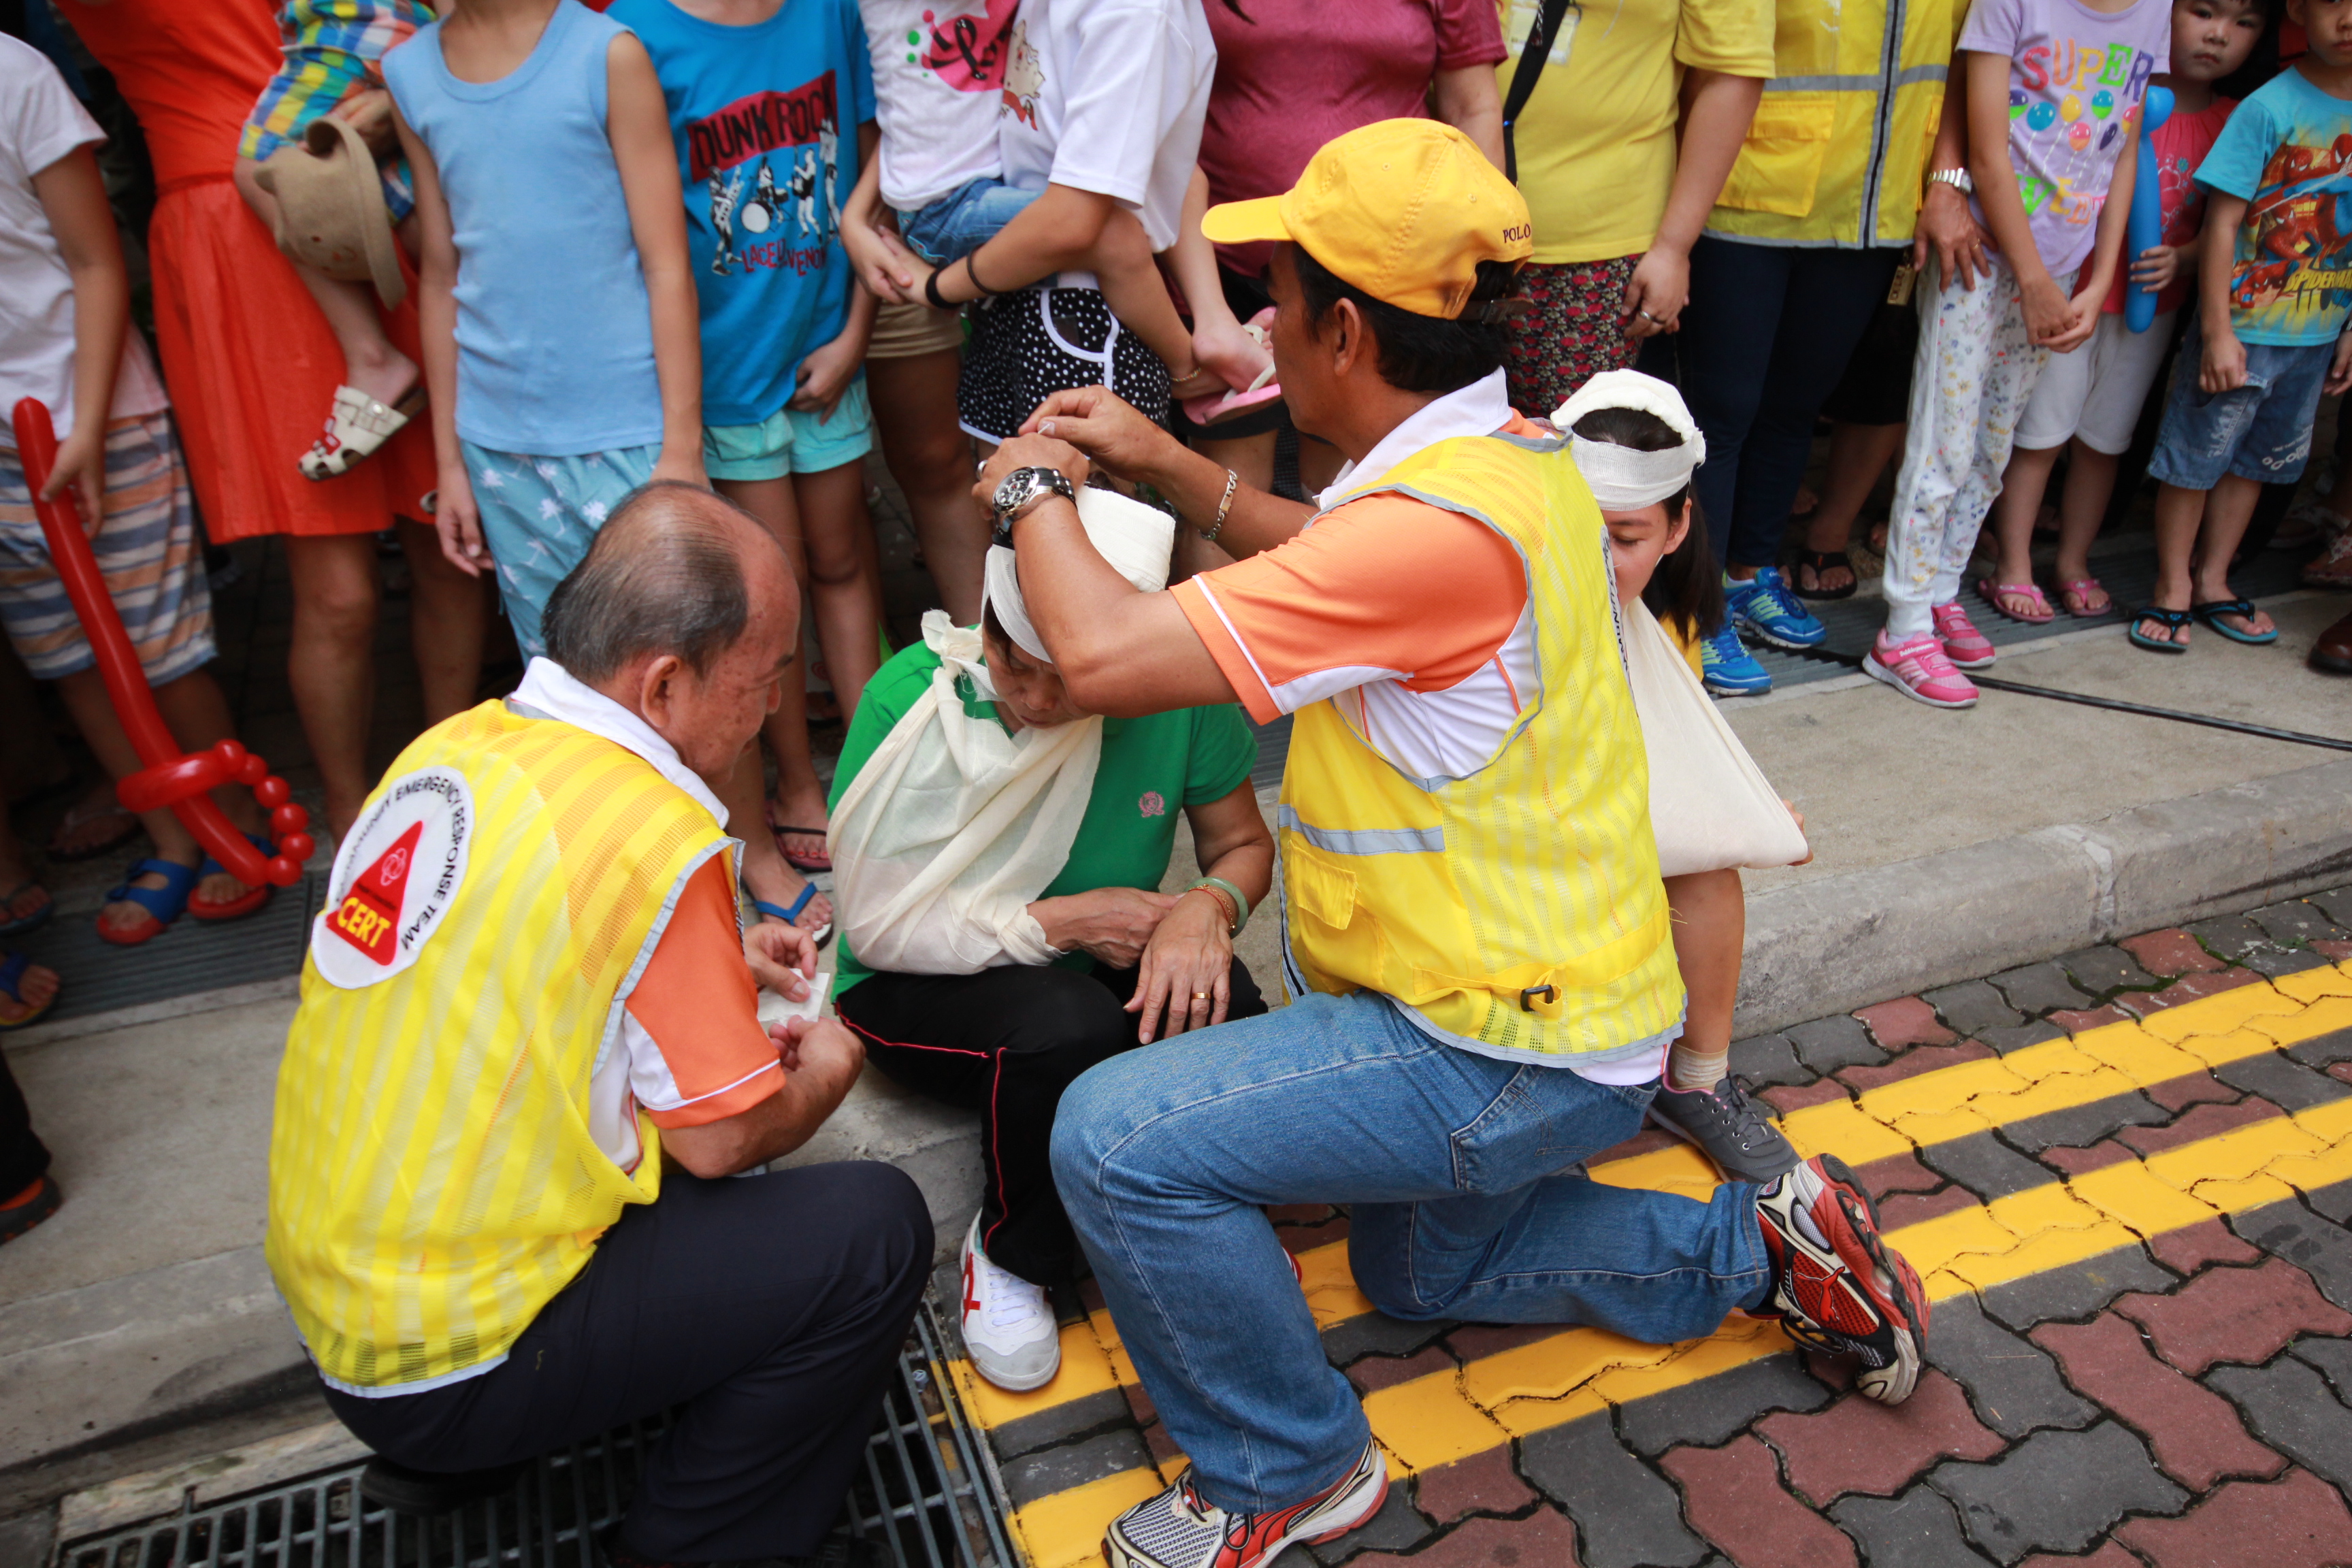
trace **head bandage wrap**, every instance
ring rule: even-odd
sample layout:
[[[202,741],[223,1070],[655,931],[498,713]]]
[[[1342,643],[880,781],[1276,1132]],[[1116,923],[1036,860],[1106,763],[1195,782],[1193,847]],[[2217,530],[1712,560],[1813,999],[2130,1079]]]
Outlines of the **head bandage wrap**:
[[[1107,563],[1141,593],[1155,593],[1167,585],[1176,521],[1169,514],[1112,490],[1089,487],[1077,491],[1076,503],[1088,541]],[[1029,658],[1050,665],[1052,658],[1028,616],[1020,586],[1014,550],[992,545],[986,555],[982,605],[991,609],[1014,645]]]
[[[1593,376],[1552,416],[1552,424],[1570,437],[1574,460],[1602,511],[1633,511],[1664,500],[1681,490],[1706,457],[1706,442],[1677,390],[1665,382],[1631,370],[1615,370]],[[1682,437],[1680,445],[1654,452],[1574,436],[1572,426],[1587,415],[1608,408],[1631,408],[1654,415]]]

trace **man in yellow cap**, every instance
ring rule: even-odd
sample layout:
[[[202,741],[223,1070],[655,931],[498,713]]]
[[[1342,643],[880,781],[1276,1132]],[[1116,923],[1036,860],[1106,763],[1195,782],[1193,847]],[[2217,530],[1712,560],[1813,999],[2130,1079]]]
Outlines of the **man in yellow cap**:
[[[1812,1160],[1767,1185],[1727,1181],[1706,1201],[1592,1183],[1578,1163],[1637,1131],[1685,1004],[1648,821],[1645,759],[1613,632],[1612,574],[1601,519],[1561,437],[1510,410],[1499,365],[1514,265],[1531,249],[1525,204],[1466,137],[1435,121],[1395,120],[1328,143],[1285,195],[1211,209],[1203,226],[1213,240],[1275,241],[1273,353],[1295,422],[1351,459],[1315,510],[1244,488],[1097,387],[1050,397],[983,472],[1034,624],[1078,703],[1117,716],[1239,699],[1261,722],[1289,711],[1295,721],[1278,819],[1291,1007],[1172,1038],[1091,1069],[1062,1099],[1052,1151],[1057,1184],[1137,1369],[1192,1470],[1110,1526],[1112,1568],[1247,1568],[1369,1519],[1385,1495],[1386,1468],[1349,1383],[1331,1366],[1261,1205],[1351,1203],[1350,1259],[1358,1285],[1394,1317],[1595,1324],[1653,1343],[1707,1334],[1735,1310],[1779,1317],[1801,1342],[1859,1357],[1864,1391],[1891,1404],[1907,1396],[1919,1368],[1928,1309],[1916,1272],[1880,1243],[1868,1198],[1833,1159]],[[1204,536],[1244,559],[1152,595],[1139,594],[1090,549],[1066,492],[1092,461],[1157,487]]]

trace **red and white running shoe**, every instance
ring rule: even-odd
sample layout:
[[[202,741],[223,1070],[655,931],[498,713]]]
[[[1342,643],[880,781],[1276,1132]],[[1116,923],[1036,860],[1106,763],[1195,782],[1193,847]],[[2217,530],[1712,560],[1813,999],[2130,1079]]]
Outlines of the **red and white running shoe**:
[[[1910,1397],[1921,1368],[1931,1308],[1917,1273],[1900,1255],[1882,1243],[1874,1203],[1842,1161],[1825,1154],[1806,1161],[1758,1194],[1757,1214],[1773,1270],[1773,1284],[1761,1315],[1779,1317],[1793,1341],[1826,1353],[1858,1355],[1863,1364],[1856,1383],[1865,1396],[1892,1406]]]
[[[1230,1512],[1208,1503],[1192,1489],[1190,1469],[1169,1489],[1129,1510],[1110,1524],[1106,1542],[1110,1568],[1260,1568],[1295,1542],[1316,1543],[1331,1540],[1370,1520],[1381,1508],[1389,1488],[1385,1459],[1377,1443],[1369,1442],[1354,1468],[1339,1481],[1314,1497],[1290,1507],[1259,1513]]]

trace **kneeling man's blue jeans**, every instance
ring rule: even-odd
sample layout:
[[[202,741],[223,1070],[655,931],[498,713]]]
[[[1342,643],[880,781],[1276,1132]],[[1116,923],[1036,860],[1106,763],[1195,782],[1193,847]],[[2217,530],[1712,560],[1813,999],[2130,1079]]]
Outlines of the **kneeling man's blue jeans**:
[[[1712,1332],[1732,1309],[1759,1302],[1769,1279],[1751,1184],[1724,1183],[1709,1201],[1600,1184],[1570,1168],[1637,1131],[1655,1084],[1610,1088],[1559,1068],[1492,1060],[1430,1038],[1380,995],[1310,996],[1283,1010],[1168,1040],[1095,1066],[1063,1095],[1053,1139],[1055,1177],[1129,1353],[1208,1501],[1234,1510],[1288,1507],[1339,1479],[1360,1454],[1369,1428],[1350,1383],[1327,1362],[1312,1316],[1260,1205],[1312,1201],[1353,1205],[1349,1252],[1357,1283],[1381,1310],[1402,1318],[1597,1325],[1646,1342],[1667,1342]]]

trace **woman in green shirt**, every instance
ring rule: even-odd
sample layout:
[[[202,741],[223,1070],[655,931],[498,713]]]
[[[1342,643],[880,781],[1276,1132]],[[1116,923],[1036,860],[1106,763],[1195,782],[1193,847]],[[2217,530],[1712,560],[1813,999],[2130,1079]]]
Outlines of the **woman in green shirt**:
[[[836,1013],[865,1042],[869,1058],[903,1086],[982,1113],[983,1202],[963,1249],[963,1335],[976,1371],[1003,1388],[1039,1387],[1058,1369],[1058,1337],[1045,1287],[1070,1273],[1075,1241],[1050,1174],[1049,1137],[1062,1091],[1096,1063],[1160,1037],[1265,1012],[1265,1003],[1231,942],[1244,918],[1269,892],[1275,847],[1250,782],[1256,744],[1237,708],[1223,704],[1131,719],[1104,718],[1100,755],[1081,824],[1061,872],[1027,908],[1061,959],[1048,965],[1002,965],[962,975],[872,972],[856,959],[845,926],[837,952]],[[1050,662],[1013,643],[992,606],[983,610],[982,648],[993,700],[962,677],[955,689],[971,716],[992,716],[1010,731],[1050,728],[1084,720]],[[930,688],[941,657],[922,643],[897,654],[866,686],[847,734],[833,788],[834,807],[887,734]],[[1191,825],[1202,880],[1179,895],[1161,894],[1180,808]]]

